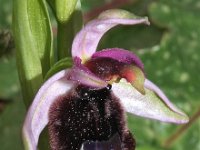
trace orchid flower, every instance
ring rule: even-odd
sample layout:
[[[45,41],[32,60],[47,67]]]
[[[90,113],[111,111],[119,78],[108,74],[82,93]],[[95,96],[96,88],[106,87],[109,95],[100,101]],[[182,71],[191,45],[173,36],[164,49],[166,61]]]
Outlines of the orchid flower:
[[[127,11],[121,10],[109,10],[100,14],[98,18],[88,23],[76,36],[73,42],[72,49],[73,67],[60,71],[47,80],[41,87],[35,97],[28,111],[23,127],[23,139],[27,150],[36,150],[40,134],[47,124],[49,129],[51,149],[67,149],[67,145],[73,142],[81,139],[81,142],[85,144],[78,145],[83,147],[89,144],[87,141],[110,141],[110,139],[120,139],[123,145],[132,145],[132,150],[135,146],[135,142],[131,134],[128,130],[126,123],[125,112],[136,115],[166,122],[180,124],[188,122],[188,116],[171,103],[162,91],[156,85],[146,78],[143,65],[140,59],[132,52],[119,48],[110,48],[99,51],[95,51],[102,36],[110,29],[118,25],[129,25],[144,24],[149,25],[148,19],[137,17]],[[67,139],[67,134],[74,134],[70,136],[73,139]],[[71,149],[78,149],[78,148],[71,145]],[[108,116],[106,121],[103,117]],[[90,134],[89,138],[85,133]],[[94,129],[96,131],[93,136]],[[109,117],[112,120],[109,122]],[[109,124],[108,127],[104,124]],[[64,142],[58,140],[65,140]]]

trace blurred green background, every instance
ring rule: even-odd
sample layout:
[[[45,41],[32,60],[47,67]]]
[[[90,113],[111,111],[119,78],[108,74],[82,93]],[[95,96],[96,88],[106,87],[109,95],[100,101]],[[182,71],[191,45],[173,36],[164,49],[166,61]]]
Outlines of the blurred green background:
[[[152,120],[132,116],[128,116],[129,126],[137,141],[137,150],[161,150],[165,149],[176,150],[200,150],[200,74],[199,76],[200,68],[200,1],[196,0],[161,0],[157,1],[153,0],[82,0],[82,5],[84,12],[85,20],[89,20],[96,15],[103,9],[112,8],[122,8],[141,16],[148,16],[151,22],[151,26],[120,26],[113,29],[108,32],[100,42],[99,49],[111,47],[120,47],[134,51],[142,60],[145,66],[146,74],[149,79],[153,81],[163,89],[167,95],[175,104],[186,112],[190,117],[194,118],[190,123],[184,126],[162,123]],[[11,35],[12,13],[12,0],[0,0],[0,89],[0,150],[19,150],[23,149],[21,139],[21,128],[25,113],[25,107],[21,97],[15,61],[15,52],[13,40]]]

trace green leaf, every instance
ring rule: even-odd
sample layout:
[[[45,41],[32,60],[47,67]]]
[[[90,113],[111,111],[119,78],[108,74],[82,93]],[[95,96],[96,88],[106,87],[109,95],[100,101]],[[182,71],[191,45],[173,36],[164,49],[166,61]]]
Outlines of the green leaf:
[[[38,0],[28,0],[24,1],[18,0],[13,0],[13,29],[16,46],[17,51],[16,54],[17,60],[17,64],[22,91],[24,100],[27,106],[30,104],[35,94],[39,88],[43,81],[43,77],[49,69],[50,65],[50,53],[52,46],[52,36],[51,29],[47,12],[46,7],[44,1]]]
[[[199,27],[200,25],[199,14],[200,12],[198,8],[199,6],[199,2],[194,0],[188,1],[182,1],[181,3],[177,1],[166,1],[162,0],[149,6],[149,14],[151,19],[157,26],[164,27],[168,29],[161,41],[160,45],[142,51],[140,55],[144,62],[147,74],[150,79],[154,81],[163,88],[164,88],[168,96],[178,104],[183,110],[187,111],[188,114],[192,114],[194,110],[200,106],[200,94],[198,90],[200,89],[200,78],[199,73],[200,67],[199,63],[200,55],[200,45],[198,44],[200,40],[200,31]],[[200,142],[199,141],[200,126],[198,121],[190,128],[189,128],[174,141],[173,145],[170,146],[170,149],[179,150],[186,150],[191,148],[195,150],[199,149]],[[155,132],[161,137],[162,137],[162,141],[157,142],[164,143],[167,138],[174,132],[174,127],[167,128],[162,125],[158,126],[160,127],[155,128]],[[159,128],[162,128],[163,133],[159,131]]]
[[[195,9],[196,5],[195,1],[181,3],[181,4],[174,1],[170,2],[161,1],[160,3],[153,3],[150,8],[150,15],[152,20],[158,25],[167,27],[168,29],[162,40],[160,45],[158,46],[156,50],[153,48],[148,51],[145,51],[141,56],[145,63],[146,68],[150,78],[151,78],[161,85],[167,88],[171,88],[170,94],[172,94],[177,98],[187,103],[191,101],[197,101],[200,97],[200,93],[196,90],[200,89],[200,76],[197,74],[200,69],[199,61],[200,57],[200,45],[198,44],[200,39],[200,31],[199,27],[200,23],[199,17],[195,14],[200,13],[200,12]],[[194,11],[188,11],[187,7],[189,4]],[[156,80],[159,76],[162,80]],[[173,90],[177,90],[174,94]],[[151,64],[157,64],[155,69],[155,65]]]
[[[36,46],[36,48],[35,52],[38,52],[39,56],[42,66],[43,76],[45,76],[46,72],[49,70],[50,66],[50,53],[52,49],[52,34],[50,21],[46,6],[46,4],[44,0],[28,0],[27,5],[27,9],[28,9],[27,13],[30,27]]]
[[[200,40],[200,22],[199,17],[200,11],[199,6],[199,1],[194,0],[172,1],[160,0],[162,1],[153,1],[153,5],[149,5],[150,1],[142,0],[124,7],[130,10],[136,14],[139,14],[146,9],[147,9],[144,15],[150,16],[151,25],[148,27],[120,27],[113,30],[107,34],[99,47],[101,48],[112,47],[123,47],[134,51],[134,53],[138,54],[144,63],[146,76],[162,88],[168,97],[188,114],[192,114],[194,109],[196,109],[200,104],[199,100],[200,96],[199,90],[200,88],[200,78],[199,73],[200,67],[199,63],[200,57],[200,45],[198,44]],[[179,126],[175,125],[160,123],[156,121],[145,120],[142,118],[134,117],[128,117],[129,128],[135,136],[138,148],[143,148],[145,144],[149,147],[160,147],[157,149],[163,149],[162,144]],[[200,128],[199,119],[196,123],[179,137],[170,148],[176,150],[186,150],[191,149],[198,150],[200,145],[199,138]]]

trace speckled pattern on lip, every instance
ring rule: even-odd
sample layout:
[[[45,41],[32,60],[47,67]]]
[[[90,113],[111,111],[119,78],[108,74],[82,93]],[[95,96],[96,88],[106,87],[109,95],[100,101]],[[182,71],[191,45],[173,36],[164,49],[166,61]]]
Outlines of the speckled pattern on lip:
[[[52,105],[50,109],[49,116],[49,122],[48,126],[50,135],[50,142],[52,150],[56,150],[60,149],[65,150],[79,150],[83,142],[90,141],[98,141],[100,142],[105,141],[109,141],[113,135],[118,134],[121,142],[121,149],[133,150],[135,146],[135,141],[132,136],[127,127],[125,116],[125,112],[122,107],[119,100],[112,94],[111,90],[111,86],[100,90],[92,90],[88,87],[84,87],[83,85],[79,85],[74,89],[67,95],[58,98]]]

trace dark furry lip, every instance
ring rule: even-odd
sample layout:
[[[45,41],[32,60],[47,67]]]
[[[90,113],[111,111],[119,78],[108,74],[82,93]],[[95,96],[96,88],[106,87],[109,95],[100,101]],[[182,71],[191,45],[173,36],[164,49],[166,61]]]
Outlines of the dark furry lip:
[[[67,150],[73,150],[80,149],[82,144],[87,141],[109,141],[115,134],[119,134],[119,137],[122,145],[132,150],[135,145],[135,140],[127,129],[127,126],[125,117],[125,113],[119,101],[112,93],[111,89],[111,85],[103,89],[99,90],[94,90],[89,88],[82,85],[78,85],[77,87],[72,90],[69,94],[59,98],[52,105],[49,112],[49,122],[48,126],[49,132],[51,149],[54,150],[60,149]],[[105,145],[104,142],[99,145]]]

